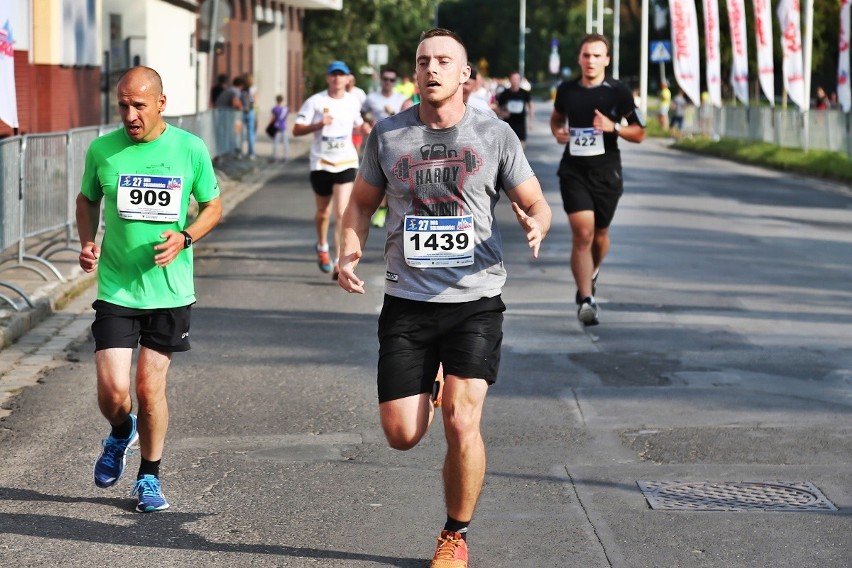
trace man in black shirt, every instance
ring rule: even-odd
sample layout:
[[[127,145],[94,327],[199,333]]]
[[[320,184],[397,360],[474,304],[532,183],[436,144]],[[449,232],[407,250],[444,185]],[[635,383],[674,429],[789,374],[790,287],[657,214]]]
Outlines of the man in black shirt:
[[[499,114],[511,127],[525,147],[527,135],[527,123],[532,121],[533,111],[530,92],[520,87],[521,77],[519,72],[514,71],[509,75],[510,87],[497,95],[497,103],[499,107]]]
[[[638,143],[645,139],[644,121],[636,108],[631,91],[623,84],[604,75],[610,60],[608,39],[601,34],[589,34],[582,39],[579,50],[580,78],[562,83],[558,87],[550,123],[551,130],[558,143],[566,145],[558,172],[563,203],[572,231],[571,269],[577,286],[578,319],[586,326],[598,324],[598,307],[594,297],[598,271],[610,245],[608,230],[623,190],[623,183],[618,138]]]

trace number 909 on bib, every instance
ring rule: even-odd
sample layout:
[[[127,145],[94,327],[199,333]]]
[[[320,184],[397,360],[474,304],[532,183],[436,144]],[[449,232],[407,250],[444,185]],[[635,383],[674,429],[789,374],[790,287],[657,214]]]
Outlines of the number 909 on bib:
[[[159,222],[174,222],[179,220],[181,207],[183,184],[182,177],[129,174],[120,174],[117,186],[117,204],[119,216],[125,219],[154,221]]]

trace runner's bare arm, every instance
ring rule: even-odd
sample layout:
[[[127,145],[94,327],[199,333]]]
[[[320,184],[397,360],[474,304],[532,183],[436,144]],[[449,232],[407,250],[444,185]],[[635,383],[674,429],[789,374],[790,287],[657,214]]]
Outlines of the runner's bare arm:
[[[553,109],[550,120],[550,128],[553,135],[559,144],[566,144],[569,139],[569,134],[566,125],[566,118],[567,117]]]
[[[521,227],[527,235],[528,246],[532,249],[534,258],[538,258],[538,252],[541,243],[549,231],[552,219],[552,211],[543,194],[537,177],[533,176],[514,188],[506,192],[513,204],[512,206]]]
[[[344,213],[342,223],[342,242],[340,251],[338,283],[340,287],[349,292],[364,294],[364,282],[355,275],[355,269],[362,255],[362,251],[368,236],[371,217],[381,202],[385,192],[384,188],[373,186],[367,182],[358,174],[355,181],[349,203]]]
[[[76,198],[76,218],[79,238],[81,245],[81,252],[78,261],[82,269],[89,274],[97,267],[98,258],[100,254],[100,246],[95,243],[96,236],[100,218],[100,208],[101,200],[91,201],[81,193]]]
[[[184,229],[191,236],[193,243],[200,240],[210,232],[220,221],[222,214],[222,206],[220,197],[206,202],[199,202],[199,212],[193,223]],[[171,263],[184,248],[184,236],[179,231],[166,230],[160,235],[165,241],[153,247],[158,253],[154,258],[156,264],[161,268]]]

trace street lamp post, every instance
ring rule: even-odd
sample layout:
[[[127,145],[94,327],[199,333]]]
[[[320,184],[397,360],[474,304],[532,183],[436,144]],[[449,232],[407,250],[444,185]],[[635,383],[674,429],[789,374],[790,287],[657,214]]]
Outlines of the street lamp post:
[[[586,5],[586,34],[592,33],[593,29],[593,0],[587,0]]]
[[[522,80],[525,75],[525,46],[526,24],[526,0],[520,0],[519,34],[519,60],[518,71]]]
[[[439,9],[440,1],[442,0],[435,0],[434,2],[433,23],[433,27],[438,29],[439,25]]]
[[[642,18],[640,37],[640,96],[641,100],[640,105],[640,110],[642,117],[647,117],[648,79],[648,55],[649,25],[648,21],[649,15],[649,0],[642,0],[641,5],[641,20]]]
[[[597,0],[597,10],[596,31],[599,34],[604,34],[604,0]]]
[[[620,57],[619,53],[620,49],[620,0],[614,0],[613,29],[613,38],[612,42],[613,50],[612,58],[613,64],[613,78],[619,79],[619,71]]]

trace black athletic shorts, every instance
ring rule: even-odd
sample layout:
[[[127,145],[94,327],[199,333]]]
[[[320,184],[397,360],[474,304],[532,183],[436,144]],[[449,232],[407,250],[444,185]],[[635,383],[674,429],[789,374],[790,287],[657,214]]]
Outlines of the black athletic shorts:
[[[443,374],[486,380],[490,385],[496,381],[500,358],[504,304],[500,296],[461,303],[443,303],[414,301],[386,295],[379,320],[378,333],[380,346],[378,368],[378,402],[385,402],[432,391],[439,365],[443,363]]]
[[[333,195],[333,185],[340,184],[351,183],[355,181],[357,169],[352,168],[339,172],[329,172],[322,170],[310,171],[310,180],[314,193],[322,197],[327,197]]]
[[[563,163],[559,168],[560,188],[564,211],[568,214],[590,210],[594,212],[596,228],[605,228],[609,227],[613,219],[619,200],[623,193],[623,183],[621,166],[616,164],[609,166],[599,166],[588,168],[580,165]]]
[[[158,351],[167,353],[188,351],[190,347],[189,337],[191,305],[174,308],[146,309],[136,309],[120,306],[98,299],[92,305],[96,312],[95,320],[91,327],[96,351],[112,348],[134,348],[139,345]]]

